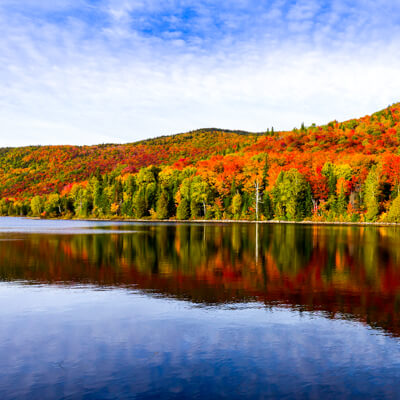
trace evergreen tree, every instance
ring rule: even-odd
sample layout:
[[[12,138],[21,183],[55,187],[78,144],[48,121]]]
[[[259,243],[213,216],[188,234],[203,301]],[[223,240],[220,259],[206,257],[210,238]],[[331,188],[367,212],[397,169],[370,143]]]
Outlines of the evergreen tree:
[[[264,192],[263,201],[263,214],[266,220],[272,220],[274,216],[273,209],[273,205],[270,194],[268,192]]]
[[[396,222],[396,223],[400,222],[400,195],[398,196],[397,196],[390,207],[387,217],[387,221],[392,222]]]
[[[2,216],[6,216],[8,211],[7,202],[5,199],[1,199],[0,202],[0,215]]]
[[[164,190],[162,190],[160,195],[157,201],[156,210],[158,220],[159,219],[168,219],[169,217],[169,202],[168,193]]]
[[[131,217],[134,216],[133,198],[136,190],[136,183],[134,175],[129,175],[126,179],[123,185],[122,203],[121,210],[123,215]]]
[[[117,204],[122,205],[123,197],[123,186],[120,179],[116,179],[113,185],[113,197],[112,202]]]
[[[304,176],[295,169],[291,169],[290,171],[282,172],[279,175],[273,190],[274,205],[276,217],[280,219],[297,220],[303,219],[311,215],[312,209],[312,205],[311,190],[309,185]]]
[[[300,218],[302,219],[306,218],[311,217],[313,208],[313,202],[312,193],[310,185],[306,182],[306,188],[304,196],[305,196],[302,205],[301,213]]]
[[[185,220],[189,219],[191,210],[190,209],[190,204],[188,200],[184,197],[183,197],[180,202],[177,208],[177,215],[176,215],[178,220]]]
[[[345,192],[343,187],[341,187],[340,193],[336,202],[335,208],[337,214],[342,216],[345,215],[347,208],[347,204]]]
[[[379,213],[379,197],[380,193],[379,182],[379,176],[376,165],[370,171],[365,182],[364,189],[364,202],[367,210],[366,217],[366,221],[376,221],[377,217]]]
[[[264,168],[263,166],[262,181],[263,188],[265,191],[269,184],[269,169],[270,167],[268,154],[266,154],[265,157]]]
[[[149,210],[156,208],[157,186],[156,176],[158,176],[159,169],[153,166],[146,168],[142,168],[137,175],[136,178],[138,189],[135,195],[134,203],[134,207],[136,211],[136,216],[141,213],[141,217],[147,215]]]
[[[140,188],[136,193],[134,197],[133,204],[133,205],[135,212],[135,217],[138,218],[142,218],[148,214],[148,210],[146,207],[145,190],[144,188]]]
[[[236,185],[236,180],[234,176],[232,179],[232,181],[230,191],[230,196],[232,200],[233,198],[237,192],[238,190],[237,186]]]
[[[11,201],[8,205],[8,208],[7,215],[12,216],[16,215],[15,214],[15,208],[13,203]]]
[[[325,164],[322,169],[322,174],[327,177],[329,192],[329,197],[330,195],[332,201],[336,200],[336,192],[337,178],[334,171],[334,167],[330,162],[326,163]]]
[[[285,198],[282,196],[284,179],[284,173],[282,170],[279,174],[272,191],[273,204],[274,212],[275,217],[279,220],[285,219],[286,213],[284,202]]]
[[[103,184],[104,180],[100,175],[99,179],[98,177],[93,178],[92,182],[91,182],[93,193],[93,212],[94,216],[103,216],[106,214],[105,211],[105,206],[106,204],[103,191],[104,187]]]
[[[190,213],[192,218],[195,219],[199,217],[200,209],[199,205],[193,197],[190,202]]]
[[[242,208],[242,197],[240,193],[238,192],[233,196],[232,203],[232,212],[234,219],[240,219]]]
[[[156,207],[157,189],[157,187],[156,182],[152,182],[148,184],[147,184],[145,188],[145,195],[146,209],[149,210]]]

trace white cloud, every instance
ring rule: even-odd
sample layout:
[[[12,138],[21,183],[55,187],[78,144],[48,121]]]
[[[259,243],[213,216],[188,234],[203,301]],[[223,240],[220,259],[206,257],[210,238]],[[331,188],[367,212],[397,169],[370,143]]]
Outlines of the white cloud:
[[[247,0],[231,2],[231,9],[218,7],[211,1],[135,1],[111,0],[103,1],[93,11],[81,2],[85,17],[73,11],[69,1],[54,2],[45,12],[61,12],[61,20],[39,14],[41,18],[33,18],[9,0],[0,7],[0,146],[25,144],[125,142],[204,127],[216,127],[261,131],[273,126],[280,129],[290,129],[302,122],[309,124],[364,115],[399,100],[400,82],[398,78],[400,37],[394,14],[389,19],[387,13],[397,8],[383,0],[379,6],[371,2],[367,11],[357,2],[342,0],[323,6],[318,2],[307,0],[295,2],[277,0],[267,9],[260,9],[259,2]],[[195,11],[191,18],[183,17],[183,6]],[[27,8],[43,7],[37,2],[23,0]],[[140,31],[141,24],[147,25],[146,32]],[[157,24],[160,16],[165,27]]]
[[[298,0],[294,5],[290,7],[286,17],[290,20],[298,20],[311,19],[315,17],[320,8],[319,2],[312,0]]]

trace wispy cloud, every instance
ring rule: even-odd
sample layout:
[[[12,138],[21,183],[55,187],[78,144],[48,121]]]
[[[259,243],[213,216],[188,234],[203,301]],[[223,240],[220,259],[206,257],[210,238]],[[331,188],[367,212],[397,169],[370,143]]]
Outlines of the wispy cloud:
[[[123,142],[202,127],[213,126],[261,131],[273,125],[281,129],[290,129],[304,121],[308,124],[326,122],[335,118],[344,119],[374,111],[399,99],[400,5],[388,1],[350,0],[325,1],[307,0],[290,1],[286,0],[236,0],[225,2],[206,0],[73,0],[54,0],[50,2],[35,0],[2,0],[0,7],[0,146],[40,143],[76,143]]]

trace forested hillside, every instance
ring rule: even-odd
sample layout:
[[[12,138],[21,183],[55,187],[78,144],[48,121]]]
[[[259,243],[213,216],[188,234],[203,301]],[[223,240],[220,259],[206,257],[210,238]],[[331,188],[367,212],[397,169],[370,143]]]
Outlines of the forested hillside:
[[[400,222],[400,104],[395,104],[370,116],[343,122],[334,121],[322,126],[303,127],[287,132],[266,131],[258,134],[214,129],[197,131],[124,145],[26,147],[0,150],[0,214],[5,215],[27,215],[47,217],[69,217],[181,219],[231,219],[343,221],[377,221]]]
[[[177,162],[183,165],[189,164],[216,154],[224,154],[235,151],[251,144],[256,140],[256,135],[211,129],[197,131],[122,145],[107,144],[92,146],[42,146],[0,149],[0,197],[26,198],[36,194],[42,195],[61,190],[70,183],[85,181],[97,172],[101,174],[108,173],[117,169],[120,174],[135,173],[143,167],[151,165],[169,165]]]

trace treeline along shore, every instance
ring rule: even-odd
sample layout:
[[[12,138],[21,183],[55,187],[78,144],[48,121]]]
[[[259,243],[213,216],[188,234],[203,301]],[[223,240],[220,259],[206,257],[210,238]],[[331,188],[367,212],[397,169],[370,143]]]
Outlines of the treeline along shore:
[[[0,200],[0,215],[5,216],[25,216],[47,218],[86,219],[113,219],[149,221],[153,220],[202,221],[259,221],[282,222],[288,221],[352,223],[396,223],[400,221],[400,196],[396,196],[397,186],[383,194],[377,166],[371,167],[364,184],[356,188],[346,189],[346,181],[335,171],[343,172],[343,165],[339,169],[333,164],[327,163],[321,173],[326,175],[326,179],[330,183],[326,200],[316,199],[311,186],[304,175],[296,169],[281,171],[271,188],[269,181],[269,161],[267,155],[263,155],[261,172],[249,177],[244,182],[233,179],[230,183],[230,190],[221,196],[217,186],[199,174],[195,167],[187,167],[180,170],[169,167],[162,168],[154,166],[143,168],[136,174],[121,175],[117,173],[93,175],[87,182],[75,184],[60,193],[56,192],[45,195],[36,195],[30,199],[16,200],[4,199]]]

